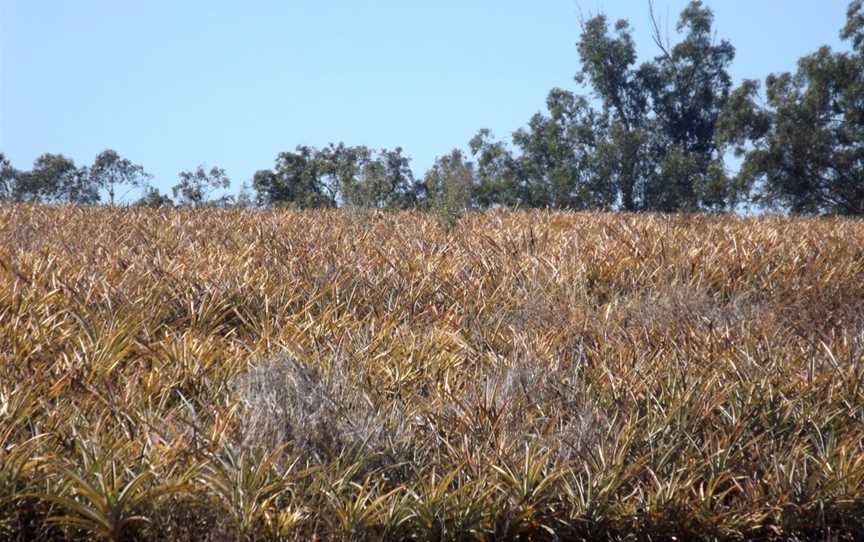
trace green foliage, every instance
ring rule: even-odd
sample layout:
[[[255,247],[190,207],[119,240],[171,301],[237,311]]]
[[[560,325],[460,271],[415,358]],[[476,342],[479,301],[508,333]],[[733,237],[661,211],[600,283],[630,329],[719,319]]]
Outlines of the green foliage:
[[[374,174],[370,179],[374,188],[372,191],[374,206],[401,209],[407,209],[415,207],[419,202],[418,184],[415,180],[410,165],[410,158],[404,155],[401,146],[392,150],[380,149],[375,161]]]
[[[734,57],[734,48],[726,41],[714,42],[713,13],[698,0],[694,0],[683,11],[676,28],[684,37],[671,48],[661,35],[655,18],[655,41],[661,53],[653,60],[636,67],[636,52],[629,24],[625,21],[616,22],[614,34],[610,34],[607,20],[602,14],[585,22],[578,48],[582,65],[576,81],[588,83],[602,103],[609,128],[605,133],[595,131],[596,138],[605,138],[596,145],[601,166],[597,169],[612,178],[623,209],[669,211],[729,208],[735,201],[723,163],[723,150],[717,143],[718,120],[728,103],[731,90],[731,78],[727,70]]]
[[[3,166],[5,193],[11,200],[29,202],[40,201],[62,203],[92,204],[99,201],[98,187],[91,181],[87,168],[80,168],[75,165],[74,161],[60,154],[47,153],[38,157],[34,162],[32,170],[28,172],[16,171],[7,164]]]
[[[252,185],[256,192],[259,205],[286,205],[298,208],[313,208],[332,207],[336,206],[335,187],[324,184],[323,174],[316,150],[306,146],[298,146],[295,152],[283,152],[278,155],[274,170],[260,170],[253,176]]]
[[[699,1],[692,1],[682,13],[677,28],[683,39],[673,47],[662,39],[656,19],[652,19],[660,55],[639,66],[630,24],[619,20],[610,32],[608,20],[602,14],[583,22],[581,36],[577,46],[582,66],[575,80],[589,85],[602,106],[598,110],[586,98],[562,89],[552,89],[547,99],[547,114],[539,113],[513,135],[514,154],[505,144],[493,141],[488,130],[481,130],[469,144],[478,166],[472,190],[473,203],[481,208],[496,205],[580,209],[609,209],[616,206],[627,211],[679,211],[724,210],[735,206],[738,194],[733,180],[728,177],[723,159],[726,150],[716,133],[732,92],[728,68],[734,58],[734,49],[727,41],[714,42],[713,13]]]
[[[429,206],[435,212],[446,227],[452,227],[464,213],[472,207],[472,194],[475,184],[474,164],[467,160],[461,151],[454,149],[450,154],[438,158],[432,168],[427,172],[424,183]]]
[[[170,207],[174,205],[173,201],[169,196],[161,194],[158,189],[151,187],[147,187],[142,197],[135,202],[136,206],[153,208]]]
[[[847,23],[841,33],[843,39],[851,41],[854,50],[859,54],[864,54],[864,0],[853,0],[849,5],[847,12]]]
[[[637,57],[629,23],[623,19],[615,24],[615,36],[610,35],[606,16],[598,15],[583,24],[581,36],[577,46],[582,66],[576,77],[577,82],[590,84],[596,96],[601,100],[609,125],[608,139],[598,144],[598,156],[605,165],[605,172],[611,176],[621,194],[621,207],[627,211],[636,211],[641,205],[641,201],[637,201],[639,188],[644,182],[646,155],[644,144],[648,134],[648,98],[634,68]]]
[[[663,34],[650,0],[651,32],[657,51],[653,58],[640,63],[629,21],[611,22],[603,13],[582,21],[577,50],[580,66],[574,79],[591,93],[588,97],[557,87],[548,93],[545,110],[537,113],[508,140],[495,140],[488,130],[481,130],[468,143],[469,152],[455,151],[440,158],[418,181],[402,148],[383,149],[332,143],[321,149],[302,145],[278,155],[273,168],[257,171],[251,181],[256,205],[311,209],[343,207],[364,218],[381,209],[432,208],[449,227],[468,209],[504,207],[665,212],[731,211],[743,204],[807,214],[864,215],[864,0],[851,0],[841,35],[852,50],[837,53],[826,46],[799,60],[796,72],[768,76],[765,82],[765,104],[760,103],[760,84],[749,80],[734,89],[729,71],[736,50],[727,40],[717,40],[713,12],[702,0],[690,0],[676,23],[677,42]],[[45,154],[36,159],[31,171],[18,171],[0,153],[0,200],[27,202],[97,203],[102,189],[113,206],[120,186],[145,189],[139,205],[159,208],[173,202],[147,185],[148,173],[110,149],[99,154],[90,168],[80,168],[61,154]],[[181,205],[252,206],[251,193],[209,200],[213,192],[230,186],[223,169],[182,171],[172,193]],[[735,176],[726,164],[731,153],[742,163]]]
[[[740,185],[753,191],[753,200],[762,206],[788,209],[793,212],[810,214],[833,213],[856,215],[864,214],[864,83],[864,21],[864,6],[857,0],[850,4],[847,24],[842,35],[853,43],[853,51],[848,53],[833,52],[827,47],[801,59],[796,72],[769,76],[766,81],[766,106],[757,105],[758,83],[747,82],[733,94],[736,105],[725,120],[722,137],[736,145],[740,154],[745,156],[739,180]]]
[[[204,166],[199,166],[193,171],[181,171],[178,175],[179,179],[177,184],[172,187],[172,193],[179,204],[200,207],[208,202],[210,194],[219,189],[227,189],[230,185],[230,180],[226,175],[224,169],[214,166],[207,172]]]
[[[90,179],[93,184],[108,193],[110,205],[114,205],[116,192],[119,187],[126,186],[130,188],[145,188],[147,181],[152,177],[145,172],[143,166],[133,163],[129,160],[121,157],[116,151],[109,149],[100,153],[95,159],[93,164],[89,169]]]
[[[603,137],[604,130],[603,121],[590,107],[587,100],[562,89],[552,89],[547,100],[548,117],[538,113],[531,119],[527,130],[518,130],[513,137],[514,144],[522,151],[519,160],[520,172],[529,180],[526,201],[530,206],[580,210],[609,208],[615,202],[615,190],[605,175],[598,174],[595,150],[597,140]]]
[[[10,162],[3,153],[0,153],[0,201],[12,200],[15,189],[15,184],[19,173],[12,166]]]
[[[252,182],[259,205],[284,205],[300,208],[319,208],[334,207],[338,204],[356,209],[407,208],[416,206],[419,202],[418,184],[414,180],[409,158],[404,155],[401,148],[374,151],[364,146],[348,146],[341,143],[330,145],[320,150],[305,146],[298,146],[295,152],[280,152],[274,169],[257,171]]]
[[[321,158],[337,180],[343,205],[358,208],[383,208],[388,207],[397,208],[410,205],[413,185],[413,175],[409,166],[410,160],[402,155],[402,149],[398,148],[393,151],[383,150],[378,154],[365,147],[345,147],[341,144],[337,147],[330,147],[321,152]]]
[[[469,149],[476,162],[475,174],[474,201],[480,207],[485,208],[495,205],[512,207],[528,205],[528,186],[525,181],[525,177],[520,170],[519,163],[510,150],[503,142],[495,141],[489,129],[482,129],[469,141]]]

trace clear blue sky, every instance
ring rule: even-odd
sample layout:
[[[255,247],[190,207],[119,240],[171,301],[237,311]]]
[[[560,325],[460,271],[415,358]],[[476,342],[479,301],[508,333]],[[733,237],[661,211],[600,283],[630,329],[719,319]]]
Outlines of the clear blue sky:
[[[0,0],[0,148],[17,168],[29,168],[34,158],[44,152],[63,153],[81,163],[90,163],[98,152],[109,147],[146,166],[163,192],[175,182],[177,172],[202,163],[224,167],[237,187],[258,169],[271,167],[278,152],[303,144],[322,146],[331,141],[382,147],[402,146],[413,159],[414,172],[420,176],[438,155],[465,144],[478,129],[488,127],[498,136],[508,136],[544,105],[545,96],[551,87],[575,88],[579,4],[574,0],[414,0],[250,1]],[[736,78],[763,78],[767,73],[793,69],[796,60],[824,43],[843,49],[837,34],[844,23],[847,0],[708,0],[716,15],[718,37],[730,39],[739,53],[732,72]],[[629,18],[636,31],[640,54],[647,59],[656,52],[649,39],[647,0],[581,0],[583,13],[605,11],[612,19]],[[657,9],[674,33],[674,22],[687,0],[656,0]]]

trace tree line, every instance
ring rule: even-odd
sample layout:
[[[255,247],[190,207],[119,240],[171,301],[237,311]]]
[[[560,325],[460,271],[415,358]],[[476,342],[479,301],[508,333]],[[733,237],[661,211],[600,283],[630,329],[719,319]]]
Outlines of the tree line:
[[[657,53],[650,61],[639,62],[630,24],[624,19],[613,23],[601,14],[582,21],[577,48],[579,67],[574,80],[587,91],[583,94],[558,88],[549,91],[544,112],[538,112],[507,141],[497,139],[487,130],[481,130],[468,143],[467,150],[455,149],[438,159],[422,178],[415,178],[403,148],[381,149],[335,143],[319,149],[303,145],[278,155],[272,168],[255,172],[250,191],[214,199],[210,196],[231,184],[223,169],[203,167],[179,173],[170,197],[154,189],[144,168],[109,149],[99,154],[92,165],[80,167],[64,155],[46,154],[37,158],[30,171],[18,171],[0,153],[0,200],[98,203],[104,194],[111,205],[133,188],[143,193],[139,205],[247,205],[316,208],[334,207],[479,209],[498,206],[586,210],[590,209],[663,212],[730,211],[746,204],[804,214],[864,215],[864,0],[851,1],[841,38],[851,45],[849,52],[837,52],[826,46],[798,61],[796,71],[767,76],[763,95],[761,81],[747,80],[736,87],[728,71],[736,55],[732,43],[715,39],[714,14],[701,0],[693,0],[681,13],[676,26],[676,42],[662,33],[652,7],[650,20]]]

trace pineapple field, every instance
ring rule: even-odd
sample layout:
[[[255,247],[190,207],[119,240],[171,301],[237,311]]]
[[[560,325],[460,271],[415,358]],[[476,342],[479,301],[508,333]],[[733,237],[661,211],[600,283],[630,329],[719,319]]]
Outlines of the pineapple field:
[[[864,221],[854,219],[581,213],[495,210],[444,219],[425,212],[347,213],[339,210],[133,209],[9,204],[0,206],[0,540],[206,540],[449,540],[862,540],[864,536]]]

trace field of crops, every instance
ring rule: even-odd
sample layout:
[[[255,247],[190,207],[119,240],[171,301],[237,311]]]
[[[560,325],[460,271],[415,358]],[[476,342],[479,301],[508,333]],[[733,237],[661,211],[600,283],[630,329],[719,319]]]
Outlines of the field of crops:
[[[860,540],[864,531],[864,221],[496,211],[462,217],[454,226],[422,213],[346,216],[338,211],[149,210],[0,206],[0,540],[362,540],[781,539]]]

